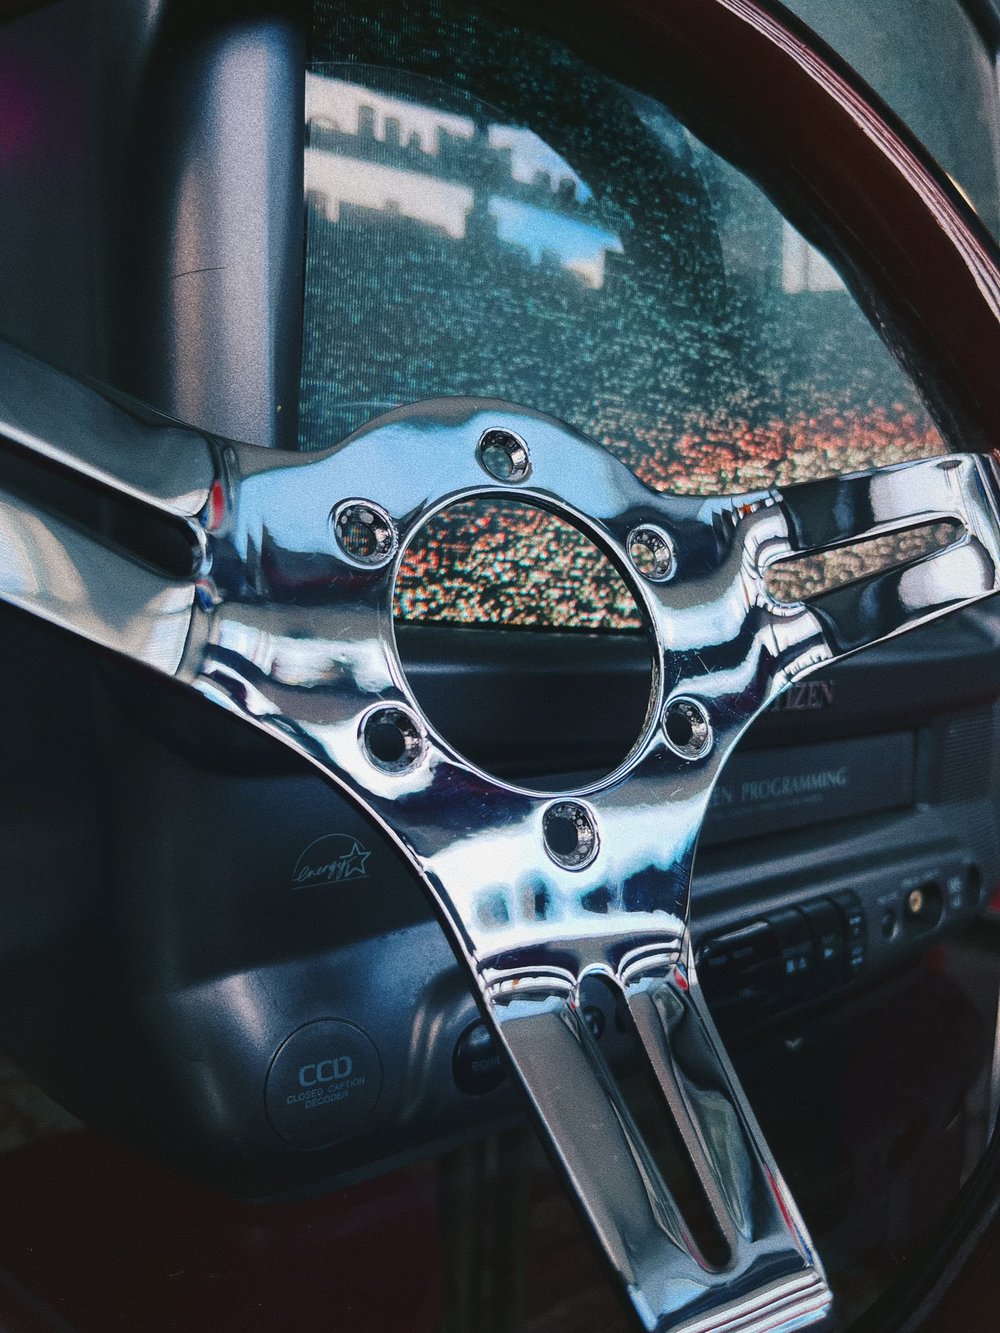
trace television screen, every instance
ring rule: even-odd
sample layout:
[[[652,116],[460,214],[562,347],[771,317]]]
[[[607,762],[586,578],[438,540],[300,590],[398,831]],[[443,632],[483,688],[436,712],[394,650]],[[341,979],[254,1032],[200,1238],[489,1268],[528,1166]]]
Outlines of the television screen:
[[[829,263],[796,232],[755,184],[693,137],[663,106],[601,75],[536,34],[489,27],[481,17],[380,22],[369,6],[366,20],[320,0],[306,89],[306,262],[300,448],[327,448],[388,408],[437,396],[470,395],[508,400],[559,417],[607,447],[655,489],[713,494],[781,484],[947,451],[922,402]],[[539,511],[490,501],[459,505],[432,521],[405,555],[398,582],[396,614],[405,619],[603,629],[635,627],[636,610],[619,575],[576,530]],[[790,598],[861,573],[866,552],[854,549],[797,567],[781,593]],[[913,554],[928,540],[921,532],[889,542],[891,556]],[[533,551],[539,574],[524,596],[523,576]]]

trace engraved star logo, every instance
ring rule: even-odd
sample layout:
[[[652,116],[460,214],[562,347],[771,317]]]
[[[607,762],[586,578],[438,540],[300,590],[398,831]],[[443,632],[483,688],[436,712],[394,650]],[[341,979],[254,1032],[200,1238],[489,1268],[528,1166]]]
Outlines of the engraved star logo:
[[[352,843],[351,850],[340,861],[340,871],[338,878],[342,880],[367,877],[367,863],[371,853],[366,849],[355,839]]]

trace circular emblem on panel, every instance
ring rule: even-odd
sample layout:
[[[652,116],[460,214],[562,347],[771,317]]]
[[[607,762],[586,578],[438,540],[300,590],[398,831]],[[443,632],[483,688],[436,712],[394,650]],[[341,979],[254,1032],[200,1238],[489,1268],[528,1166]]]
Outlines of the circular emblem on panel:
[[[351,1135],[367,1125],[382,1088],[382,1066],[376,1046],[362,1029],[343,1020],[325,1019],[310,1023],[292,1033],[277,1051],[267,1076],[265,1096],[267,1115],[276,1133],[292,1146],[302,1149],[321,1148]]]

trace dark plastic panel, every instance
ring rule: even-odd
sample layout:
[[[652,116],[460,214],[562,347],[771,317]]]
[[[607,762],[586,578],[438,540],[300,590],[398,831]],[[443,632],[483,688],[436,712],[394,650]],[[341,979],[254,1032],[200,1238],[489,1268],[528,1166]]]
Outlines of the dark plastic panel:
[[[148,52],[147,66],[125,148],[118,241],[124,261],[116,278],[114,381],[164,411],[217,433],[266,445],[290,447],[295,441],[301,315],[304,56],[294,5],[272,14],[234,6],[170,4]]]

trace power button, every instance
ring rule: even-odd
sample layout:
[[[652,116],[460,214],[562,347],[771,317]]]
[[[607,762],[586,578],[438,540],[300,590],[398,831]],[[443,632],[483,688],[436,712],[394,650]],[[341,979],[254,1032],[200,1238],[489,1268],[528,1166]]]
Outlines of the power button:
[[[460,1037],[453,1054],[453,1073],[456,1084],[463,1093],[476,1096],[488,1093],[499,1087],[507,1078],[507,1069],[493,1034],[484,1022],[478,1021],[469,1026]]]
[[[267,1076],[265,1095],[267,1115],[274,1130],[287,1142],[300,1150],[328,1146],[363,1128],[380,1095],[383,1071],[376,1046],[362,1029],[344,1021],[328,1019],[312,1022],[292,1033],[276,1052]]]

